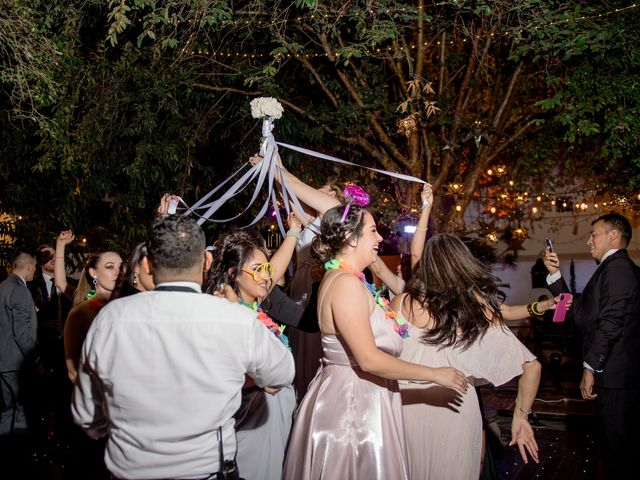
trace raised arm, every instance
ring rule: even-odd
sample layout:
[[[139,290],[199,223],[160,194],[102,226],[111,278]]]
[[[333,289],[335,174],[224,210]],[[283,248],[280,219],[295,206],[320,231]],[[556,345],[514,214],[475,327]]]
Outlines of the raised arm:
[[[285,169],[278,154],[277,160],[277,164],[287,183],[299,199],[318,213],[318,216],[322,217],[326,211],[340,204],[339,200],[327,193],[323,192],[308,185],[303,182]],[[250,162],[253,166],[262,161],[263,157],[255,155],[250,158]],[[275,175],[276,181],[281,182],[280,175]]]
[[[66,246],[74,240],[75,236],[71,230],[61,231],[57,238],[56,243],[54,270],[54,278],[55,286],[70,299],[73,300],[75,288],[73,285],[69,285],[67,281],[65,259],[65,254]]]
[[[541,365],[536,359],[522,364],[523,372],[518,383],[518,391],[514,409],[511,428],[512,438],[510,445],[517,445],[524,462],[528,464],[527,451],[536,463],[539,463],[538,447],[533,430],[528,421],[528,416],[531,412],[531,408],[533,404],[538,388],[541,374]]]
[[[302,224],[295,214],[291,213],[287,218],[288,230],[281,245],[271,258],[270,262],[274,270],[274,275],[272,279],[270,290],[270,292],[273,288],[284,275],[287,268],[292,258],[296,246],[301,234]]]
[[[432,187],[429,183],[425,184],[421,193],[422,204],[421,213],[411,244],[411,268],[413,270],[420,260],[423,252],[426,239],[426,235],[428,227],[428,222],[433,202],[433,194]]]
[[[176,206],[180,204],[180,197],[176,195],[165,193],[160,199],[160,203],[156,210],[155,215],[156,218],[161,218],[165,217],[170,214],[170,211],[172,204]],[[171,212],[175,214],[175,211]]]
[[[346,342],[362,370],[387,379],[401,379],[434,382],[446,387],[462,392],[466,391],[468,384],[464,374],[456,369],[448,367],[432,368],[403,361],[378,349],[375,343],[369,319],[371,309],[376,308],[370,296],[357,277],[346,274],[340,274],[329,287],[331,291],[326,293],[330,304],[325,308],[330,308],[333,315],[333,324]],[[321,316],[325,316],[328,312],[322,311]],[[325,324],[321,318],[321,325]]]
[[[404,289],[405,283],[400,277],[392,272],[379,256],[376,256],[376,259],[369,267],[373,272],[389,289],[394,295],[398,295],[402,293]]]

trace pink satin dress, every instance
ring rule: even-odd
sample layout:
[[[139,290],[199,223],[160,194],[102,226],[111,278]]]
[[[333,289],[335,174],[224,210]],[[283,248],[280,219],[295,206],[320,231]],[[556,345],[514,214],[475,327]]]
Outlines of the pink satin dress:
[[[291,480],[330,479],[387,479],[400,480],[408,478],[405,439],[401,400],[397,381],[384,379],[362,371],[357,365],[347,345],[339,335],[322,334],[323,357],[320,368],[298,410],[290,440],[282,478]],[[371,326],[376,345],[379,349],[394,356],[400,356],[404,340],[393,330],[393,320],[386,319],[383,309],[377,307],[370,318]]]

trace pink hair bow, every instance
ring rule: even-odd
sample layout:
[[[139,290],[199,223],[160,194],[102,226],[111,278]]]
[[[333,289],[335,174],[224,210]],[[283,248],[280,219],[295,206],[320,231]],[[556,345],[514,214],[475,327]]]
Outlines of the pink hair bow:
[[[340,220],[340,223],[344,222],[352,204],[354,204],[360,207],[364,207],[368,205],[370,201],[370,198],[366,191],[357,185],[353,184],[348,184],[343,191],[343,196],[349,201],[346,205]]]

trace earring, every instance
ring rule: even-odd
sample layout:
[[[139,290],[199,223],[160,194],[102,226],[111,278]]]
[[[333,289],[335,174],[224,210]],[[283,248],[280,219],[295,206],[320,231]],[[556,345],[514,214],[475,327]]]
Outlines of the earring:
[[[133,281],[133,285],[134,287],[137,286],[138,282],[138,273],[136,270],[134,273]]]
[[[93,277],[93,288],[90,289],[86,297],[86,300],[90,300],[96,297],[96,293],[97,277]]]

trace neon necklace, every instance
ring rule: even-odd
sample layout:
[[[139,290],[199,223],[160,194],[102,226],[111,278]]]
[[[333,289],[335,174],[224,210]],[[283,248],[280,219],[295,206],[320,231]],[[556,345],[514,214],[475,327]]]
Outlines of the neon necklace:
[[[367,282],[366,278],[363,272],[356,271],[351,267],[345,263],[343,259],[331,259],[324,264],[325,270],[341,269],[358,277],[360,280],[367,288],[374,298],[377,305],[382,308],[385,313],[385,318],[392,319],[394,331],[404,339],[409,336],[408,329],[409,326],[407,321],[402,318],[398,317],[396,312],[391,309],[389,300],[381,295],[381,289],[376,290],[375,284]]]
[[[285,325],[279,325],[275,322],[258,306],[258,302],[254,300],[253,304],[248,303],[240,299],[240,303],[250,309],[257,313],[257,317],[259,321],[273,333],[286,347],[290,349],[288,338],[284,333]]]

